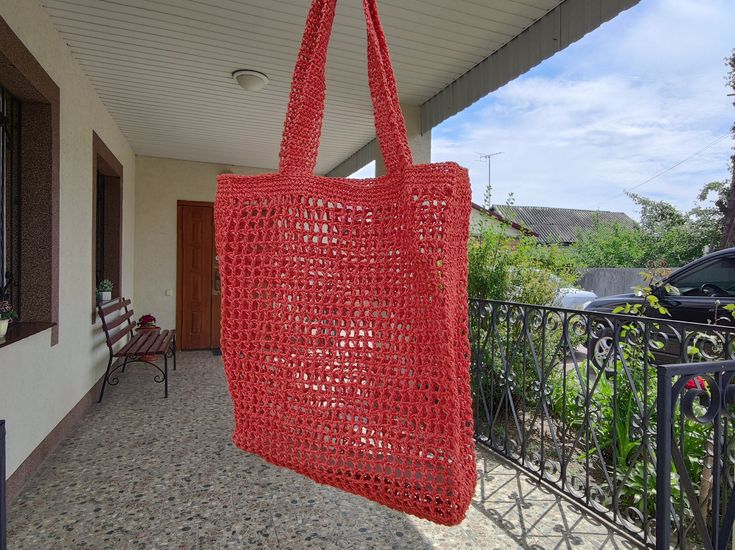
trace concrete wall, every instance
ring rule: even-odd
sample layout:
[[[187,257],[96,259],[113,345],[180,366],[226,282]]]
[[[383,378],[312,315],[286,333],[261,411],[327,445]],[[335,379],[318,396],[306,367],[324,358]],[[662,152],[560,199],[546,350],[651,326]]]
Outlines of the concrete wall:
[[[7,473],[8,477],[103,375],[107,355],[100,328],[91,324],[93,282],[93,180],[92,136],[95,131],[124,166],[123,204],[122,291],[129,295],[134,294],[133,226],[135,215],[135,157],[129,145],[37,0],[1,0],[0,14],[60,88],[60,229],[59,260],[60,282],[59,344],[51,347],[50,329],[0,349],[0,417],[7,420]]]
[[[176,286],[177,200],[184,200],[213,202],[215,198],[217,175],[226,171],[241,174],[255,174],[269,171],[261,168],[222,165],[152,157],[138,156],[136,167],[137,185],[136,189],[135,276],[136,293],[134,305],[136,312],[153,314],[161,327],[175,328]]]
[[[586,290],[594,291],[600,297],[633,292],[631,287],[640,285],[644,282],[640,272],[646,271],[646,268],[590,268],[585,271],[580,280],[580,286]]]

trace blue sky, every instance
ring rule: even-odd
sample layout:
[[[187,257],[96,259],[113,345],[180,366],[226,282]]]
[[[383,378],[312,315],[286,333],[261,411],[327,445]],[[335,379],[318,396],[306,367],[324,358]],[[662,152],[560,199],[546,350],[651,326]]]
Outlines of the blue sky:
[[[719,142],[662,176],[634,190],[640,194],[672,202],[684,210],[692,207],[699,189],[709,181],[727,179],[732,139],[726,135],[735,118],[732,98],[727,97],[725,57],[735,48],[735,0],[643,0],[638,4],[538,66],[435,128],[432,135],[432,161],[455,160],[470,170],[474,201],[482,204],[487,178],[487,165],[479,161],[479,153],[504,152],[492,159],[493,201],[502,204],[513,191],[516,204],[619,210],[637,217],[635,206],[623,192],[668,168],[725,135]]]

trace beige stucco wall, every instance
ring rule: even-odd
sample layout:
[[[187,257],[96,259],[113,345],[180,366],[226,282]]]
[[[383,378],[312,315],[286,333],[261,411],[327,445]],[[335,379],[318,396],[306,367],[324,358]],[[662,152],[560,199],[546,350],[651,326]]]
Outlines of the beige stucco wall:
[[[184,200],[214,202],[217,175],[226,171],[239,174],[256,174],[268,171],[261,168],[222,165],[152,157],[138,156],[136,166],[137,184],[136,188],[135,279],[135,312],[154,314],[160,326],[175,329],[176,282],[177,200]]]
[[[6,419],[7,435],[7,475],[11,475],[29,454],[88,391],[103,374],[106,363],[106,353],[100,328],[91,324],[93,280],[92,274],[93,248],[92,192],[93,186],[92,131],[96,132],[124,166],[123,213],[123,293],[133,295],[133,226],[135,203],[135,160],[133,152],[37,0],[1,0],[0,14],[32,53],[60,88],[60,288],[59,343],[51,348],[49,330],[0,349],[0,418]]]

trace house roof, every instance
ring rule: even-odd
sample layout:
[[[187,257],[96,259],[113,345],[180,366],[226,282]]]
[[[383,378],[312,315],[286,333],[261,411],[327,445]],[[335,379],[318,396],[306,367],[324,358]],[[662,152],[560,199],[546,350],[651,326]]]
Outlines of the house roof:
[[[489,210],[473,202],[471,207],[485,215],[495,218],[502,223],[506,224],[523,233],[530,236],[538,236],[533,230],[512,220],[506,218],[498,212],[493,210]]]
[[[609,224],[616,223],[629,227],[635,227],[637,222],[622,212],[531,206],[525,206],[493,205],[492,210],[505,218],[528,228],[537,234],[541,242],[550,243],[570,244],[576,242],[578,233],[581,231],[593,229],[597,222]]]

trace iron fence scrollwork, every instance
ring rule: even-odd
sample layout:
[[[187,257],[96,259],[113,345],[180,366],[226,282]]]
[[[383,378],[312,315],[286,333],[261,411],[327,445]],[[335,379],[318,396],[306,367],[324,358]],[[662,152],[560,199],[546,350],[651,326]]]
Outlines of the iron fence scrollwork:
[[[474,400],[475,432],[478,443],[490,448],[585,509],[602,518],[641,546],[688,548],[693,547],[732,548],[731,528],[735,513],[731,500],[735,470],[735,432],[729,409],[735,409],[735,330],[732,326],[704,325],[627,315],[617,315],[493,301],[470,300],[471,371]]]
[[[735,519],[735,501],[732,497],[735,477],[735,432],[733,424],[735,417],[735,360],[710,363],[695,363],[658,366],[658,434],[657,493],[659,497],[656,520],[656,539],[660,548],[668,548],[672,544],[680,548],[693,539],[705,548],[720,549],[733,548],[733,523]],[[681,426],[687,419],[709,428],[710,436],[706,444],[706,451],[702,468],[709,475],[694,477],[687,462],[685,439],[687,435],[685,430],[677,429],[677,422]],[[673,497],[671,488],[678,484],[679,499]]]

